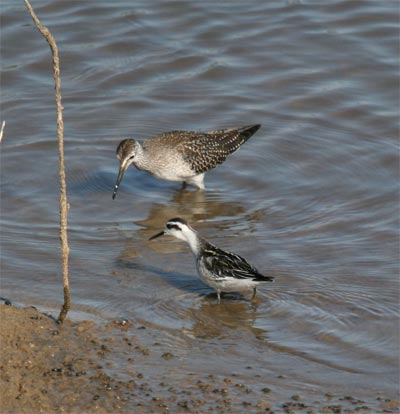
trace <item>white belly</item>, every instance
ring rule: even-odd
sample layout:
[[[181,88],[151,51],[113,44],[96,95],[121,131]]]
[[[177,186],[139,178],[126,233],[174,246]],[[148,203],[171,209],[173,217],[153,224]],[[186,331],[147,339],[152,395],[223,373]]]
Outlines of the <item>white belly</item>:
[[[188,178],[196,175],[190,167],[182,158],[180,154],[175,152],[172,150],[166,150],[155,153],[152,153],[152,163],[147,164],[145,169],[157,178],[169,181],[184,181]]]
[[[250,279],[237,279],[229,276],[222,278],[216,279],[208,269],[203,266],[201,262],[198,262],[197,266],[200,278],[203,282],[217,291],[224,292],[236,292],[249,291],[254,289],[259,283]]]

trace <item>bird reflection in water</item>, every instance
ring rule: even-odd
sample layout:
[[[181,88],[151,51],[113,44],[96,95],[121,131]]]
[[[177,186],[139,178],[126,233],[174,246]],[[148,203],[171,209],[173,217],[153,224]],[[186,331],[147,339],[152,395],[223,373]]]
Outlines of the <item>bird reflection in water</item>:
[[[237,331],[238,334],[243,335],[250,333],[258,339],[265,339],[268,331],[254,326],[259,315],[257,311],[259,299],[253,302],[242,300],[241,295],[226,295],[223,301],[219,305],[215,300],[215,293],[203,297],[199,306],[188,308],[188,312],[193,322],[191,328],[185,330],[186,334],[193,337],[206,339],[215,338],[221,338],[227,336],[232,337],[232,331]]]

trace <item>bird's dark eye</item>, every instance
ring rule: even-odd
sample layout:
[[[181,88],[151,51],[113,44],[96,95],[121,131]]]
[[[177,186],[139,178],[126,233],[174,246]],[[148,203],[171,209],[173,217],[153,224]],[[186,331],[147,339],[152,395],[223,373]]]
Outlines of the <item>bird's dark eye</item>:
[[[130,160],[134,159],[135,156],[133,155],[129,157],[129,161]]]
[[[170,223],[166,224],[166,226],[169,230],[174,229],[179,231],[180,230],[181,230],[179,226],[174,224],[168,224]]]

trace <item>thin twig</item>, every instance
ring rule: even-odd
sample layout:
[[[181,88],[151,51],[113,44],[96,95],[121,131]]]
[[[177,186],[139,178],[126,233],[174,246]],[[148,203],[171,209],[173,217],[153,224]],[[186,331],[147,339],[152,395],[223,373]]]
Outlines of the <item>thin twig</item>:
[[[63,322],[70,307],[70,293],[68,271],[68,266],[69,250],[67,232],[67,220],[68,206],[66,190],[66,181],[64,161],[64,128],[62,112],[61,93],[60,68],[59,63],[58,49],[54,38],[48,28],[42,25],[28,0],[25,0],[25,3],[37,28],[49,44],[52,53],[53,63],[53,72],[55,84],[55,90],[57,109],[57,128],[59,148],[59,164],[60,186],[60,236],[62,256],[63,281],[64,289],[64,303],[58,318],[59,323]]]
[[[3,120],[0,132],[0,144],[2,141],[3,135],[6,123],[5,120]]]

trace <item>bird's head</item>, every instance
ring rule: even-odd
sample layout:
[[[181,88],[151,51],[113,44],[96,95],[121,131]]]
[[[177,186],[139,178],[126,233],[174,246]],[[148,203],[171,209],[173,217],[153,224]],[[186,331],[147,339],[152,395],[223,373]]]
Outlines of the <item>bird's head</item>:
[[[141,148],[140,144],[136,140],[130,139],[125,139],[120,142],[117,148],[116,154],[118,159],[120,162],[120,166],[118,175],[116,183],[114,187],[113,195],[113,199],[114,199],[118,190],[121,181],[126,170],[130,165],[135,164],[135,159],[138,153],[140,152]]]
[[[193,238],[196,232],[193,229],[184,219],[179,218],[175,218],[167,221],[164,230],[152,236],[149,240],[152,240],[161,236],[166,235],[170,235],[182,240],[189,242],[189,238]]]

